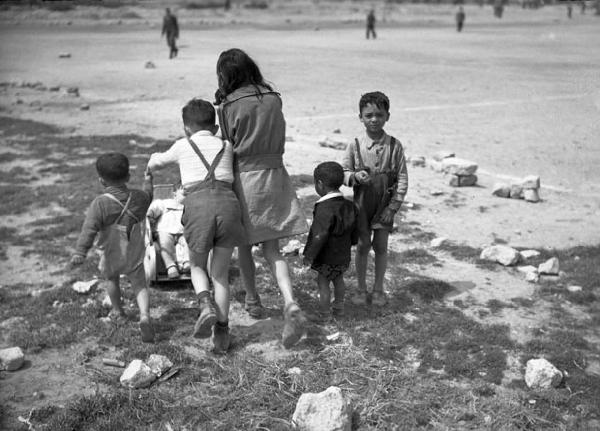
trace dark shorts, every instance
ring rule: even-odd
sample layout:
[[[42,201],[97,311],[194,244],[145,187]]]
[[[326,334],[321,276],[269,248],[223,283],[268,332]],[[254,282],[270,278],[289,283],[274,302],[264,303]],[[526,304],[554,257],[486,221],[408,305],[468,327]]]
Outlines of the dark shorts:
[[[246,238],[245,231],[242,225],[240,206],[236,196],[230,186],[217,182],[214,187],[209,187],[189,193],[185,198],[182,219],[182,223],[184,227],[184,235],[190,250],[196,253],[207,253],[214,247],[232,248],[237,246],[246,244]]]
[[[331,281],[342,275],[348,269],[348,265],[331,265],[323,263],[313,263],[310,268],[316,271],[320,274],[324,276],[327,280]]]

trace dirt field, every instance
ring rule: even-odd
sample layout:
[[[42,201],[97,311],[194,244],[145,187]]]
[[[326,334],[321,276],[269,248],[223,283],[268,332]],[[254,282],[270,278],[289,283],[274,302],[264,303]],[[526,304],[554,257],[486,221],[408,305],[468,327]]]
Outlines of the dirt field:
[[[309,177],[317,162],[341,159],[342,152],[317,145],[322,136],[352,138],[362,130],[357,119],[357,102],[362,93],[380,89],[391,98],[391,118],[386,130],[401,140],[408,156],[428,157],[443,149],[479,163],[479,186],[471,188],[450,188],[444,175],[423,167],[409,167],[409,205],[398,217],[399,232],[391,238],[390,247],[397,259],[390,264],[387,291],[408,284],[413,277],[427,277],[449,283],[455,290],[442,300],[446,307],[461,301],[470,306],[463,313],[486,324],[506,324],[513,340],[523,344],[532,337],[532,328],[545,325],[554,313],[551,301],[538,301],[535,308],[505,307],[499,315],[480,312],[491,301],[532,300],[541,290],[511,269],[482,267],[451,253],[461,247],[476,252],[485,244],[503,243],[522,248],[536,248],[550,254],[580,246],[597,247],[600,241],[600,151],[598,146],[600,98],[600,37],[598,17],[576,13],[569,21],[562,6],[533,11],[509,6],[502,21],[494,19],[490,8],[466,7],[467,19],[463,33],[454,31],[452,7],[391,6],[375,40],[365,40],[362,19],[365,7],[353,4],[323,4],[323,10],[341,9],[334,20],[311,6],[283,7],[269,12],[235,9],[229,13],[177,11],[181,24],[180,55],[169,61],[166,43],[160,36],[161,9],[136,9],[139,19],[122,19],[116,12],[105,20],[93,20],[83,13],[39,15],[11,10],[0,12],[0,116],[57,125],[61,138],[135,134],[142,137],[170,141],[181,134],[180,107],[193,96],[211,99],[216,87],[215,64],[220,51],[233,47],[243,48],[257,60],[266,78],[281,92],[288,126],[285,161],[309,213],[315,197]],[[45,403],[31,394],[42,392],[55,404],[65,403],[73,394],[90,393],[92,385],[78,380],[67,390],[55,390],[50,382],[63,379],[75,357],[90,348],[88,342],[71,346],[65,355],[51,350],[31,354],[31,368],[1,377],[7,418]],[[12,242],[0,264],[2,288],[26,284],[26,291],[66,284],[74,277],[63,271],[64,251],[47,260],[20,256],[23,248]],[[239,335],[253,338],[238,349],[236,355],[256,353],[268,361],[286,360],[311,349],[308,345],[290,354],[276,345],[281,316],[274,316],[259,326],[235,305],[232,319]],[[535,204],[490,196],[492,184],[532,174],[541,175],[542,202]],[[61,157],[62,149],[52,145],[45,157],[41,149],[25,151],[27,158],[0,162],[3,173],[19,166],[38,169],[38,178],[28,184],[33,187],[57,184],[61,171],[39,175],[39,164]],[[5,212],[0,227],[27,233],[29,222],[70,212],[57,202],[29,213]],[[5,127],[0,152],[16,152],[27,139]],[[584,331],[593,363],[598,361],[597,319]],[[133,145],[123,137],[122,151],[137,157],[140,170],[147,154],[143,145]],[[444,251],[429,250],[428,239],[444,235],[458,248]],[[522,365],[517,359],[506,367],[504,381],[521,377]],[[590,319],[590,310],[571,303],[567,315]],[[76,156],[91,168],[95,148]],[[49,361],[47,385],[35,365]],[[598,293],[598,278],[585,278],[586,289]],[[418,248],[435,257],[435,266],[419,259]],[[205,344],[193,344],[197,357],[205,358]],[[303,283],[308,274],[293,266],[295,276]],[[67,87],[79,87],[79,98],[66,93]],[[267,302],[276,311],[278,298],[274,294]],[[163,317],[166,309],[156,308],[155,318]],[[567,284],[573,274],[567,273],[562,283]],[[45,88],[27,86],[40,81]],[[82,202],[79,217],[89,202]],[[72,243],[77,232],[68,232]],[[150,60],[156,67],[144,68]]]

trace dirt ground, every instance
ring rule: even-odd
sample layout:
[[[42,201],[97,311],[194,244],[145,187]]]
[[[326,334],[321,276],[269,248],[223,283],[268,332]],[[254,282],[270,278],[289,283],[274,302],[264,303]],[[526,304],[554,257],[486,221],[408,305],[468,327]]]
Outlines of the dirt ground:
[[[515,247],[564,249],[580,245],[597,245],[600,239],[600,152],[598,148],[600,97],[600,35],[597,16],[575,14],[571,21],[562,7],[531,11],[509,6],[502,20],[495,20],[489,7],[466,6],[467,20],[462,34],[453,29],[453,9],[445,5],[435,9],[394,7],[380,25],[377,40],[364,40],[362,6],[345,5],[337,20],[320,18],[313,8],[279,9],[272,14],[235,9],[231,12],[188,16],[178,10],[181,23],[180,55],[169,61],[166,43],[160,36],[160,10],[139,10],[141,19],[119,22],[119,16],[92,24],[84,17],[58,15],[39,17],[4,10],[0,15],[0,83],[0,115],[37,121],[59,126],[65,135],[106,135],[132,133],[159,139],[173,139],[182,134],[180,108],[189,98],[198,96],[211,100],[216,86],[215,65],[219,52],[235,46],[244,49],[257,60],[265,77],[281,92],[288,127],[285,163],[292,175],[311,175],[315,165],[324,160],[341,160],[342,152],[318,146],[322,136],[351,138],[362,131],[357,116],[358,99],[363,92],[381,90],[391,98],[391,118],[385,130],[402,141],[408,156],[430,156],[443,149],[479,163],[478,187],[456,189],[447,185],[448,179],[426,167],[409,167],[409,206],[397,217],[398,224],[418,224],[424,231],[476,249],[499,240]],[[448,300],[464,299],[480,305],[489,300],[531,296],[536,289],[511,268],[492,272],[437,253],[441,266],[406,265],[410,270],[455,284],[457,290]],[[0,283],[5,286],[36,279],[58,284],[67,278],[50,263],[21,259],[18,247],[10,247],[7,260],[0,261]],[[536,204],[491,196],[492,184],[532,174],[540,175],[542,201]],[[33,365],[6,381],[18,407],[37,402],[29,397],[31,382],[40,379]],[[526,329],[547,315],[544,309],[532,311],[506,310],[501,320],[510,324],[516,339],[525,339]],[[278,332],[280,325],[265,324],[258,340],[246,348],[272,353],[269,334]],[[391,236],[390,248],[399,253],[415,246],[400,236]],[[2,226],[25,226],[22,216],[4,218]],[[61,371],[59,356],[30,359],[34,365],[45,360],[60,365],[49,369]],[[232,319],[250,327],[243,312],[235,308]],[[309,183],[297,191],[300,196],[315,195]],[[67,87],[79,87],[79,98],[66,93]],[[46,89],[28,88],[22,84],[41,82]],[[0,166],[5,171],[19,164],[18,160]],[[69,395],[55,390],[53,402]],[[52,392],[51,383],[34,391]],[[71,58],[58,58],[61,53],[69,53]],[[128,142],[123,142],[123,151],[128,153]],[[41,178],[50,183],[57,178]]]

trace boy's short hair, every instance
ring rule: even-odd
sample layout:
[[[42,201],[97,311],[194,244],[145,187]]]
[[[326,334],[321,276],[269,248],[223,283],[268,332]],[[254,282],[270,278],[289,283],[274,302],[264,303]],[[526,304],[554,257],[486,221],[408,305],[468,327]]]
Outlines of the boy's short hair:
[[[114,152],[112,153],[107,153],[99,156],[96,162],[96,169],[99,176],[104,179],[116,182],[128,180],[127,179],[129,172],[129,161],[125,154]]]
[[[182,109],[182,117],[184,125],[189,126],[195,126],[203,128],[215,126],[216,117],[215,110],[212,104],[205,100],[198,98],[194,98],[187,103]]]
[[[389,113],[390,106],[390,102],[388,97],[384,93],[377,91],[363,94],[360,99],[359,104],[359,112],[362,113],[362,109],[369,104],[373,104],[379,108],[384,110]]]
[[[344,172],[342,167],[339,163],[331,161],[321,163],[315,168],[314,172],[314,176],[315,182],[319,180],[323,182],[324,185],[332,189],[337,189],[342,186],[344,178]]]

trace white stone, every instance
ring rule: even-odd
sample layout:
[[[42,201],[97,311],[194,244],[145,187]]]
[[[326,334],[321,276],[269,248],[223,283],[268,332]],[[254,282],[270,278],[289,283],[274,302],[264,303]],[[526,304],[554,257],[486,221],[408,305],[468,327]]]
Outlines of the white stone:
[[[447,240],[449,238],[443,237],[440,237],[432,239],[430,243],[431,247],[439,247],[444,244]]]
[[[516,269],[521,272],[525,274],[532,272],[537,273],[537,269],[535,266],[531,265],[527,265],[523,266],[518,266]]]
[[[148,387],[157,377],[152,371],[149,366],[139,359],[134,359],[127,367],[120,378],[120,383],[124,386],[132,388],[141,388]]]
[[[10,347],[12,348],[0,349],[0,370],[15,371],[22,367],[24,360],[24,353],[20,347]]]
[[[410,166],[419,167],[425,167],[426,163],[426,160],[424,156],[413,156],[409,158],[409,163],[412,165]]]
[[[557,387],[561,382],[563,377],[562,374],[555,366],[545,359],[541,358],[539,359],[531,359],[527,362],[525,376],[525,381],[528,387],[534,389],[546,389],[552,387]]]
[[[332,386],[320,393],[306,393],[301,395],[297,403],[295,411],[292,418],[292,421],[298,431],[350,431],[352,423],[351,418],[352,411],[350,406],[339,387]]]
[[[171,368],[173,364],[166,356],[157,354],[151,354],[146,362],[147,365],[156,376],[159,377]]]
[[[510,198],[515,199],[522,199],[523,197],[523,189],[521,185],[517,183],[513,183],[510,187]]]
[[[442,162],[434,160],[429,160],[427,163],[428,165],[433,171],[438,172],[442,172],[443,168]]]
[[[580,286],[576,285],[571,285],[567,287],[567,290],[572,293],[579,292],[580,292],[584,289]]]
[[[285,255],[297,255],[304,245],[303,243],[298,240],[294,239],[288,242],[283,248],[282,246],[282,253]]]
[[[552,257],[545,262],[540,264],[538,267],[538,274],[554,275],[558,275],[559,273],[559,262],[558,258],[554,257]]]
[[[540,252],[536,250],[530,249],[526,250],[524,250],[520,251],[521,258],[522,260],[526,260],[531,258],[536,257],[540,255]]]
[[[539,189],[540,187],[540,177],[536,175],[530,175],[525,177],[522,181],[521,185],[522,185],[523,189]]]
[[[325,147],[340,150],[345,150],[350,142],[349,140],[340,136],[332,137],[325,136],[319,139],[319,144],[321,147]]]
[[[539,193],[537,189],[524,189],[523,192],[523,197],[526,201],[535,203],[540,201]]]
[[[92,279],[94,280],[84,281],[79,281],[75,282],[72,286],[72,289],[77,292],[82,294],[89,293],[93,286],[97,285],[97,284],[99,280],[97,279]]]
[[[477,163],[464,159],[453,157],[451,158],[446,158],[442,160],[442,168],[443,172],[450,174],[462,176],[466,176],[473,175],[477,171],[478,167]]]
[[[468,187],[476,185],[478,179],[476,175],[451,175],[449,182],[449,185],[453,187]]]
[[[509,198],[511,189],[510,185],[509,185],[505,183],[495,183],[493,187],[492,194],[493,195],[499,197],[505,198]]]
[[[531,283],[537,283],[539,280],[539,275],[537,271],[533,272],[533,271],[525,274],[525,280]]]
[[[439,162],[447,158],[455,157],[455,153],[450,151],[442,151],[444,150],[436,152],[433,156],[433,160]]]
[[[481,251],[480,259],[485,260],[494,261],[500,263],[505,266],[515,265],[518,261],[520,256],[518,251],[511,247],[504,245],[494,245],[486,248]]]

